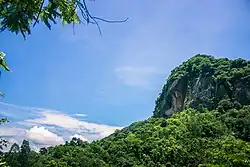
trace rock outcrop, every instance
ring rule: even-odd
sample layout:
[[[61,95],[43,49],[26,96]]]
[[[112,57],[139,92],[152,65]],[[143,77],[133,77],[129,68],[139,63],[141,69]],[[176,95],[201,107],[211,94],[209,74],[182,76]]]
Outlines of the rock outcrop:
[[[173,70],[166,83],[163,88],[163,90],[156,101],[156,106],[154,112],[154,117],[168,117],[172,115],[177,112],[183,111],[185,107],[189,107],[199,109],[200,107],[204,107],[210,110],[215,109],[222,100],[228,100],[232,102],[236,102],[242,105],[250,104],[250,62],[242,59],[231,60],[225,59],[216,59],[211,56],[201,55],[197,55],[185,62],[181,65]]]

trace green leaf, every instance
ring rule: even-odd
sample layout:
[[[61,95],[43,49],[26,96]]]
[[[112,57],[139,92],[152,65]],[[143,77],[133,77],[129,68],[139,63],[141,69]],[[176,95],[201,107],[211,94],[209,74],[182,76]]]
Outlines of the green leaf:
[[[11,71],[8,66],[6,60],[5,62],[4,57],[7,55],[5,53],[1,52],[0,53],[0,65],[3,69],[7,71]]]
[[[1,118],[0,120],[0,124],[3,124],[9,122],[7,119],[8,118]]]
[[[0,92],[0,96],[3,97],[6,95],[2,92]]]

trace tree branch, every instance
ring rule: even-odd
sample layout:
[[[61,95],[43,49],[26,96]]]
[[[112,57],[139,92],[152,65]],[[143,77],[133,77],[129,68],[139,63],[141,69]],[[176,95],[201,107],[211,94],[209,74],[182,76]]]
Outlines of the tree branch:
[[[45,0],[42,0],[42,2],[37,16],[34,24],[33,23],[33,28],[35,26],[38,21],[43,7]]]
[[[111,23],[121,23],[125,22],[130,18],[127,18],[123,20],[108,20],[101,18],[93,16],[92,18],[98,20],[100,20],[104,22]]]
[[[96,21],[98,20],[109,23],[122,23],[127,21],[129,19],[127,18],[124,20],[108,20],[98,17],[94,16],[93,17],[90,13],[86,4],[86,1],[84,0],[81,1],[83,2],[78,4],[80,4],[79,7],[79,8],[81,12],[82,16],[87,23],[87,24],[91,23],[96,25],[98,28],[100,35],[102,35],[101,29],[98,22]]]

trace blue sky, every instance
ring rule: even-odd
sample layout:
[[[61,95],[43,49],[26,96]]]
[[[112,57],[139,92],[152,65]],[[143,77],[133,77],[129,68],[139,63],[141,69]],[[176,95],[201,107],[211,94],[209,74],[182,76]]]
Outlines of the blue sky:
[[[24,41],[21,35],[17,36],[8,32],[0,33],[0,42],[1,50],[7,54],[6,58],[13,72],[2,74],[0,88],[6,95],[0,106],[1,115],[8,116],[11,122],[2,128],[2,132],[8,128],[16,128],[6,137],[12,137],[14,141],[18,141],[22,138],[27,138],[39,144],[43,143],[35,140],[43,135],[58,139],[58,143],[63,142],[73,135],[79,135],[90,140],[108,135],[104,131],[110,132],[116,128],[126,126],[135,121],[142,120],[152,115],[155,100],[171,70],[185,60],[195,54],[201,53],[210,54],[216,57],[241,58],[250,59],[249,45],[250,39],[250,4],[245,0],[160,0],[156,1],[150,0],[129,1],[125,0],[113,0],[105,1],[97,0],[88,4],[92,14],[105,18],[117,20],[129,17],[128,22],[121,24],[114,24],[100,23],[103,35],[99,35],[98,29],[94,26],[79,25],[75,27],[75,36],[70,25],[64,27],[59,24],[52,27],[51,31],[41,24],[34,28],[31,36]],[[62,125],[55,120],[70,121],[78,126],[72,128],[70,124]],[[101,134],[97,137],[89,135],[89,130]],[[87,131],[79,131],[79,128]]]

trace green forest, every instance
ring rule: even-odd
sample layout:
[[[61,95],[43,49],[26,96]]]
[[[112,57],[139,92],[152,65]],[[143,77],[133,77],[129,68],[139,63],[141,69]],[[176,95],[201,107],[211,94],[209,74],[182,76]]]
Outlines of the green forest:
[[[226,58],[217,59],[211,56],[203,55],[196,55],[173,70],[167,80],[162,91],[156,101],[156,105],[153,116],[144,121],[136,122],[125,128],[117,131],[104,139],[87,143],[75,138],[62,145],[58,145],[54,147],[41,148],[39,152],[32,151],[28,141],[24,140],[21,145],[13,144],[8,152],[2,153],[2,158],[6,163],[3,165],[11,167],[115,167],[178,167],[182,166],[215,167],[224,167],[228,166],[239,167],[245,167],[250,166],[250,96],[247,91],[241,91],[250,86],[250,62],[242,59],[230,60]],[[184,77],[188,77],[187,81],[186,99],[183,104],[185,105],[182,111],[176,112],[170,116],[166,116],[164,113],[169,106],[169,102],[173,106],[174,104],[166,94],[171,93],[170,88],[174,81]],[[192,99],[188,92],[192,92],[192,81],[202,77],[200,76],[208,76],[213,78],[207,86],[201,85],[198,93],[210,90],[215,93],[202,95],[210,99],[209,104],[199,99],[200,105],[193,105],[189,100],[197,102],[197,99]]]

